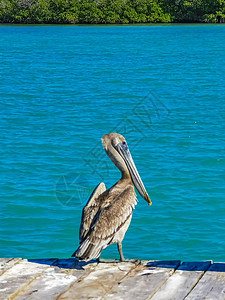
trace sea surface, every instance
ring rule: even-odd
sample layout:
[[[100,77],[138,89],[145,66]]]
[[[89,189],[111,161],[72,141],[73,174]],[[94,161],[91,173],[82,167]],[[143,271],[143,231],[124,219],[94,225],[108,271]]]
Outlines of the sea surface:
[[[225,50],[225,25],[180,25],[103,26],[20,26],[0,25],[0,32],[0,176],[0,257],[44,258],[49,257],[68,258],[77,247],[82,208],[95,186],[103,180],[108,188],[120,178],[120,173],[105,153],[100,138],[106,133],[117,132],[125,136],[135,163],[153,203],[151,207],[139,196],[131,224],[123,242],[124,257],[129,258],[163,260],[168,259],[225,261]],[[116,245],[111,245],[101,253],[103,258],[119,258]]]

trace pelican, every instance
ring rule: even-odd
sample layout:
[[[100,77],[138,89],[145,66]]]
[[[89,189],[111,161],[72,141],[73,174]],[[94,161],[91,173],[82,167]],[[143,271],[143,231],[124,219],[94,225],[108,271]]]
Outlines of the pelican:
[[[107,154],[115,165],[121,172],[121,179],[110,188],[106,190],[106,185],[102,182],[95,188],[86,205],[83,209],[79,235],[80,244],[78,248],[72,255],[80,260],[85,260],[98,259],[103,249],[116,242],[120,256],[120,261],[125,261],[122,249],[122,242],[126,232],[130,224],[134,208],[137,203],[136,193],[134,188],[135,186],[139,193],[151,206],[151,201],[136,168],[125,139],[122,135],[115,133],[111,133],[103,135],[102,140],[103,146]]]

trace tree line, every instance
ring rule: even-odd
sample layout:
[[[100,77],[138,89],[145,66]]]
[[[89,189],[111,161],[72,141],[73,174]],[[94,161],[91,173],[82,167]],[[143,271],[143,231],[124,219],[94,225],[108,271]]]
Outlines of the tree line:
[[[158,23],[181,22],[195,22],[218,23],[225,22],[225,0],[0,0],[0,23],[28,23],[32,24],[45,23],[68,24],[115,24],[138,23]]]

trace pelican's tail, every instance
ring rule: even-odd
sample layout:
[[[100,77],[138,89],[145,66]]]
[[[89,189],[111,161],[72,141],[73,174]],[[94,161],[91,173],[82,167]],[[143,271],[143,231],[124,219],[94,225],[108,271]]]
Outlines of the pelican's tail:
[[[76,257],[80,260],[90,260],[99,258],[100,255],[102,251],[107,245],[104,245],[105,243],[100,242],[96,244],[91,243],[88,238],[82,242],[78,248],[73,254],[72,257]]]

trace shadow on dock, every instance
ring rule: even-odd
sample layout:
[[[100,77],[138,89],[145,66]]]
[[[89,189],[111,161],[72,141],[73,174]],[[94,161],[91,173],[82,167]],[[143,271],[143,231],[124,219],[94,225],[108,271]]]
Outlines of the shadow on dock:
[[[79,261],[75,258],[63,259],[53,258],[49,258],[51,259],[28,259],[28,262],[42,264],[46,265],[55,266],[61,269],[70,269],[83,270],[86,265],[96,263],[98,262],[96,260],[92,260],[87,262],[83,261]]]
[[[206,271],[221,272],[225,272],[225,263],[218,263],[220,262],[213,263],[212,261],[194,262],[184,262],[182,263],[178,260],[173,260],[171,261],[150,261],[146,263],[146,266],[150,268],[166,268],[170,269],[172,268],[184,271]],[[85,261],[80,261],[75,258],[61,259],[53,258],[45,259],[28,259],[28,262],[48,265],[57,267],[61,269],[68,269],[83,270],[87,265],[95,263],[103,264],[104,263],[122,263],[118,260],[100,260],[99,262],[96,260],[92,260],[87,262]],[[139,260],[132,260],[132,259],[125,262],[131,262],[135,263]]]
[[[172,268],[176,269],[183,271],[204,271],[221,272],[225,272],[225,263],[220,263],[218,262],[214,263],[210,260],[211,261],[193,261],[180,263],[180,261],[157,261],[147,263],[148,268],[149,267],[160,268]],[[179,264],[177,268],[175,265],[179,262]]]

